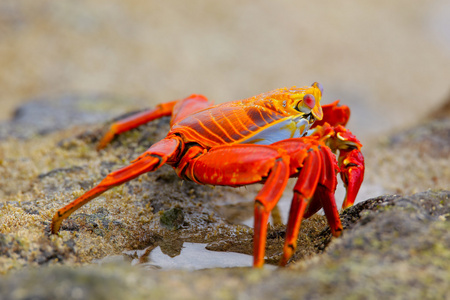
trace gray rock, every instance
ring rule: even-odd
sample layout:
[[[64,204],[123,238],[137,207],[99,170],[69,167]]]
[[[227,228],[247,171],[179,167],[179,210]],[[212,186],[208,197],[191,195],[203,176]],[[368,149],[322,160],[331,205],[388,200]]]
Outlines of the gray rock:
[[[184,241],[209,243],[207,251],[230,251],[251,254],[252,230],[238,225],[217,212],[231,193],[229,189],[213,189],[187,182],[181,184],[171,168],[164,168],[147,176],[146,180],[131,182],[116,191],[124,201],[93,201],[87,214],[80,211],[66,220],[60,237],[45,235],[44,228],[55,208],[71,199],[73,193],[91,187],[98,177],[122,165],[122,161],[106,161],[94,150],[95,139],[86,138],[90,133],[58,143],[58,151],[47,154],[64,165],[38,174],[28,194],[29,200],[23,201],[11,191],[9,200],[1,203],[1,222],[5,231],[0,236],[0,264],[4,263],[0,285],[1,296],[5,299],[42,299],[53,298],[76,299],[191,299],[206,298],[223,299],[272,298],[339,299],[345,298],[366,299],[449,299],[450,290],[450,192],[446,190],[430,190],[412,195],[387,195],[367,200],[344,211],[341,216],[345,228],[342,238],[332,238],[328,230],[316,225],[324,221],[319,216],[303,222],[298,252],[287,269],[218,268],[193,271],[181,270],[145,270],[137,266],[131,267],[127,255],[117,256],[120,251],[158,246],[166,256],[177,256],[182,250]],[[144,149],[167,133],[168,120],[161,120],[115,140],[105,152],[112,151],[126,160],[134,158],[138,149]],[[447,145],[444,134],[449,125],[445,118],[431,125],[425,124],[393,138],[387,146],[405,148],[431,140],[436,145]],[[285,226],[271,226],[268,235],[268,262],[279,261]],[[183,208],[183,221],[173,218],[176,230],[169,230],[158,227],[162,218],[153,218],[178,206]],[[94,258],[103,258],[108,255],[114,263],[98,265],[85,265]],[[250,203],[252,188],[240,195]],[[441,153],[430,152],[432,157],[446,158]],[[139,221],[139,208],[148,220]],[[400,169],[390,176],[405,176]],[[423,147],[424,156],[433,147]],[[86,157],[78,158],[79,151],[84,151]],[[130,217],[122,216],[124,210]]]
[[[2,279],[0,286],[4,299],[121,299],[125,298],[134,299],[206,299],[272,299],[276,298],[289,299],[341,299],[345,298],[366,299],[447,299],[450,292],[450,222],[448,218],[450,211],[450,191],[428,191],[410,196],[382,196],[359,204],[343,214],[347,229],[343,237],[334,240],[324,254],[314,259],[296,265],[289,269],[268,270],[255,270],[248,268],[214,269],[195,271],[176,271],[144,270],[130,267],[122,263],[77,268],[59,267],[48,267],[14,273]]]
[[[101,95],[88,95],[84,96],[74,95],[68,95],[57,98],[38,99],[24,104],[17,108],[11,120],[0,122],[0,140],[10,137],[24,139],[39,135],[44,135],[53,132],[69,128],[77,125],[98,124],[106,121],[112,118],[117,111],[112,104],[122,102],[116,97]]]

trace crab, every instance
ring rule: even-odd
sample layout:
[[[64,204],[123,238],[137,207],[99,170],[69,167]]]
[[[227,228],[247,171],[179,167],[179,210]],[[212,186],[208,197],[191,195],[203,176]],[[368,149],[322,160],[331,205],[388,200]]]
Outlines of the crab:
[[[170,131],[166,137],[152,146],[128,165],[107,175],[99,184],[56,212],[51,222],[51,231],[54,235],[59,231],[62,221],[83,205],[111,188],[129,181],[144,173],[154,171],[166,164],[172,166],[179,177],[201,184],[230,186],[235,187],[258,183],[264,184],[254,200],[254,228],[253,267],[263,267],[269,214],[279,201],[290,177],[297,178],[286,228],[285,242],[280,266],[286,265],[296,249],[298,236],[302,219],[310,217],[323,207],[332,235],[338,238],[343,230],[334,196],[337,183],[336,173],[340,173],[346,189],[346,194],[342,207],[346,208],[353,205],[364,176],[364,159],[360,150],[362,146],[358,139],[345,127],[351,113],[347,106],[338,106],[339,100],[327,105],[320,105],[323,89],[321,84],[315,82],[311,86],[276,89],[247,99],[214,105],[201,95],[195,94],[184,99],[165,103],[113,123],[98,145],[98,149],[103,149],[117,135],[164,116],[171,116]]]

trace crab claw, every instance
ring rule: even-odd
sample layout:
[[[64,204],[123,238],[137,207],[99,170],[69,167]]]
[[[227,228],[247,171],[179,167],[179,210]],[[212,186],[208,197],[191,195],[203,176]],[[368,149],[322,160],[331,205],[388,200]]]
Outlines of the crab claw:
[[[364,175],[364,158],[361,152],[357,148],[352,150],[341,150],[340,156],[341,166],[341,177],[343,181],[346,188],[346,195],[342,207],[344,209],[349,207],[353,205],[357,194],[363,181]]]

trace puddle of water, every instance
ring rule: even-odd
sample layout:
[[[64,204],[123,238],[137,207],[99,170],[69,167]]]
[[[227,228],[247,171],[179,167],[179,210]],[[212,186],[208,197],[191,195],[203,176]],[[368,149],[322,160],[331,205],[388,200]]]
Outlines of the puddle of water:
[[[194,270],[210,268],[248,267],[252,266],[253,257],[249,255],[230,252],[222,252],[210,251],[205,248],[207,244],[193,243],[189,243],[185,242],[180,255],[173,257],[164,254],[159,246],[154,248],[147,248],[143,250],[134,250],[122,252],[128,256],[133,257],[131,264],[134,265],[138,265],[148,269],[183,269]]]
[[[164,270],[173,269],[181,269],[194,270],[212,268],[252,267],[253,257],[249,255],[232,252],[225,252],[211,251],[206,249],[207,244],[185,242],[182,246],[180,254],[174,257],[164,254],[160,247],[151,246],[142,250],[136,250],[124,251],[123,255],[115,256],[110,256],[94,262],[101,264],[106,263],[111,263],[130,262],[125,257],[131,258],[131,265],[135,265],[143,267],[146,269],[160,269]],[[279,202],[278,206],[283,223],[286,224],[292,198],[292,191],[293,183],[287,188]],[[385,191],[380,187],[363,183],[357,198],[356,203],[381,194]],[[247,197],[238,197],[232,201],[232,205],[239,205],[245,201],[250,203],[249,210],[241,215],[245,216],[253,215],[253,209],[252,200]],[[345,195],[345,190],[341,181],[335,194],[338,207],[342,206],[342,202]],[[238,222],[253,228],[254,217],[246,219],[244,222]],[[276,268],[276,266],[266,264],[265,268]],[[320,211],[318,212],[324,214]]]

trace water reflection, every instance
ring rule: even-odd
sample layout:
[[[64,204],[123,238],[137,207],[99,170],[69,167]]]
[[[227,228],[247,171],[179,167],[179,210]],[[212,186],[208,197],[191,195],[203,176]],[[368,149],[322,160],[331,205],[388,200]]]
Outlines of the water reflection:
[[[252,266],[252,256],[244,254],[229,252],[222,252],[210,251],[205,248],[207,244],[193,243],[184,243],[180,255],[172,257],[163,253],[159,245],[156,247],[152,246],[142,250],[136,250],[124,251],[123,253],[131,258],[132,258],[131,265],[139,265],[149,269],[184,269],[193,270],[211,268],[244,267],[248,267]]]

